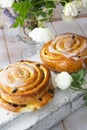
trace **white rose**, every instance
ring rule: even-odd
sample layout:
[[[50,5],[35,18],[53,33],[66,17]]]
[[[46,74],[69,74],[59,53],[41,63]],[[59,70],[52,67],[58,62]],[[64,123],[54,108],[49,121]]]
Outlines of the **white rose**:
[[[64,21],[70,22],[75,18],[71,16],[66,16],[63,14],[61,14],[61,16]]]
[[[55,82],[57,87],[63,90],[68,88],[69,87],[70,87],[72,80],[72,78],[70,74],[66,72],[62,72],[58,74],[57,75],[55,79]]]
[[[11,7],[14,2],[14,0],[0,0],[0,6],[3,8]]]
[[[37,42],[46,42],[52,39],[54,36],[47,28],[37,28],[33,29],[30,33],[29,31],[29,37],[33,39],[32,40],[36,41]]]
[[[81,4],[77,1],[74,1],[67,3],[64,8],[63,11],[64,15],[67,16],[73,16],[73,17],[77,16],[81,8]]]
[[[0,7],[1,5],[1,0],[0,2]]]
[[[82,5],[84,8],[87,7],[87,0],[81,0],[82,4]]]

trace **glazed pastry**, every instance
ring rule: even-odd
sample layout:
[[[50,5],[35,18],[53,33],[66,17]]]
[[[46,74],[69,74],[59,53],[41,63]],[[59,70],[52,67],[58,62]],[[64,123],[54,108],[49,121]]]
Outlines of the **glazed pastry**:
[[[76,34],[69,33],[65,33],[65,34],[60,35],[56,37],[52,40],[46,43],[42,48],[40,52],[40,55],[43,62],[49,69],[55,71],[60,72],[64,71],[71,72],[69,73],[75,72],[82,68],[86,68],[87,66],[87,38],[84,37],[80,35]]]
[[[54,89],[51,82],[51,74],[49,70],[44,65],[37,62],[25,61],[22,61],[11,64],[3,69],[0,73],[0,106],[1,106],[13,112],[21,112],[30,111],[34,111],[38,109],[39,109],[45,105],[53,98],[54,94]]]

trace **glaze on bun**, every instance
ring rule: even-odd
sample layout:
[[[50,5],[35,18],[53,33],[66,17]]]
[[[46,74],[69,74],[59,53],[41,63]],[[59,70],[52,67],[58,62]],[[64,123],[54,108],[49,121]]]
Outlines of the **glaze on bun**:
[[[49,102],[50,102],[54,95],[54,88],[52,85],[51,78],[51,74],[49,70],[44,65],[37,62],[31,61],[19,61],[6,67],[1,70],[0,75],[0,106],[3,107],[8,110],[14,112],[19,112],[34,111],[41,108]]]
[[[86,68],[87,66],[87,38],[86,38],[83,36],[77,34],[69,33],[64,33],[66,34],[62,34],[56,37],[50,41],[45,44],[44,45],[41,50],[40,52],[40,56],[43,62],[49,69],[54,71],[59,72],[65,71],[70,73],[75,72],[81,69],[82,68]]]

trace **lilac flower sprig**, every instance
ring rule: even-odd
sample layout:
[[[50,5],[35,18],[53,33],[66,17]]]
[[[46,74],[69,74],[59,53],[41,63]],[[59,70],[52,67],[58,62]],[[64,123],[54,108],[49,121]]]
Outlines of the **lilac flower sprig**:
[[[18,15],[19,14],[15,14],[13,15],[6,7],[3,11],[4,14],[9,18],[10,26],[12,26],[15,22],[16,18]]]

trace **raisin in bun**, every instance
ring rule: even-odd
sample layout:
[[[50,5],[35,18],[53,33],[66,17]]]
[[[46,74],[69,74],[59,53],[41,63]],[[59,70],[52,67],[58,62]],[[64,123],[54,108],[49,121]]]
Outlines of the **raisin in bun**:
[[[87,38],[84,37],[80,35],[76,34],[69,33],[65,33],[65,34],[60,35],[56,37],[50,41],[45,44],[44,45],[41,50],[40,52],[40,56],[44,64],[51,70],[59,72],[64,71],[71,72],[69,73],[75,72],[82,68],[86,68],[87,66]]]
[[[34,111],[41,108],[45,105],[53,98],[54,94],[54,87],[52,86],[51,79],[51,74],[49,70],[44,65],[37,62],[25,61],[22,61],[11,64],[3,69],[0,73],[0,106],[1,106],[10,111],[15,112],[16,112]]]

